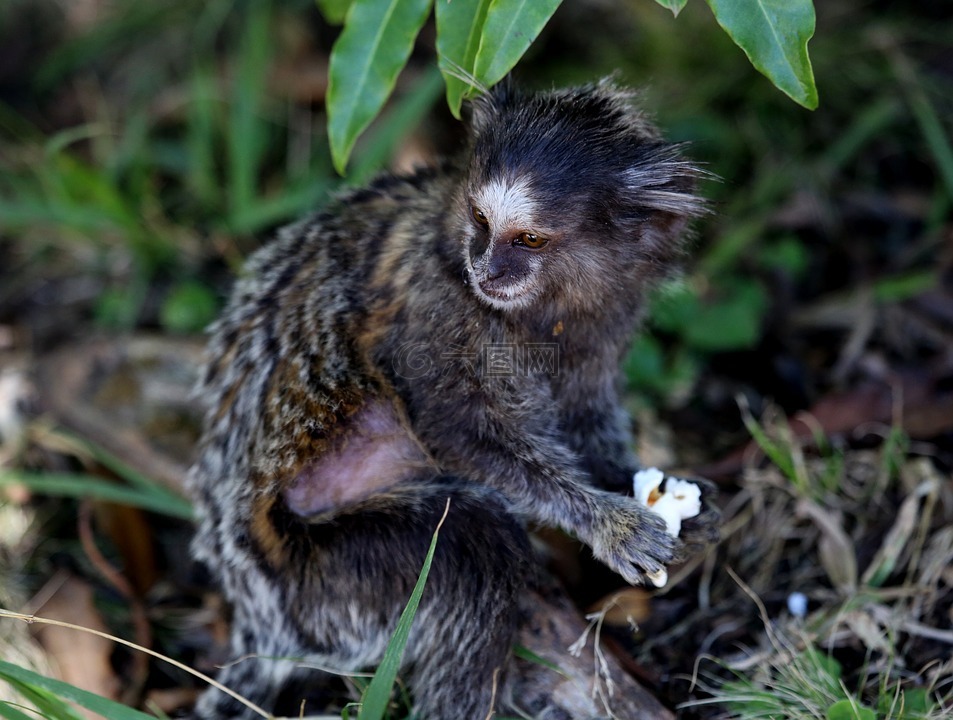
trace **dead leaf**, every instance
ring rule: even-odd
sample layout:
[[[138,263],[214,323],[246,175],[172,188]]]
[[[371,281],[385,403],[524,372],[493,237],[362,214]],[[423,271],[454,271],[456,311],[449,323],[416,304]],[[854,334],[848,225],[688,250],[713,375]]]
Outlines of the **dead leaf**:
[[[848,592],[857,587],[857,568],[854,547],[843,530],[839,519],[835,514],[808,500],[800,500],[797,505],[797,517],[808,518],[813,522],[821,533],[818,547],[821,563],[832,584],[841,591]]]
[[[69,628],[37,624],[35,633],[57,670],[57,676],[64,681],[80,688],[117,701],[119,697],[120,683],[111,666],[110,659],[114,643],[104,638]],[[104,632],[109,632],[94,604],[92,587],[77,576],[69,576],[35,614],[43,617]],[[84,717],[101,718],[96,714],[79,708]]]
[[[900,556],[915,531],[920,514],[921,500],[928,495],[935,495],[939,492],[938,481],[928,477],[914,492],[907,496],[901,504],[896,521],[884,538],[882,545],[864,573],[862,581],[866,584],[880,587],[894,569]]]
[[[843,616],[844,621],[852,631],[861,641],[868,650],[881,652],[888,655],[892,649],[892,643],[887,639],[885,629],[867,612],[863,610],[853,610]]]
[[[592,604],[586,613],[604,613],[604,623],[619,627],[626,627],[646,621],[651,615],[651,602],[652,594],[641,588],[630,587],[611,594]]]

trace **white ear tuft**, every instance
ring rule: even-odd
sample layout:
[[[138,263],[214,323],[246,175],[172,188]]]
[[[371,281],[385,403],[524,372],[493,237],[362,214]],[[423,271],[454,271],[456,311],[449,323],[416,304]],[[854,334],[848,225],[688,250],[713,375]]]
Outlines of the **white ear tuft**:
[[[624,171],[624,182],[633,202],[647,209],[688,217],[700,216],[708,211],[706,200],[695,193],[696,180],[708,174],[681,156],[676,146],[667,146],[647,156],[644,160]]]

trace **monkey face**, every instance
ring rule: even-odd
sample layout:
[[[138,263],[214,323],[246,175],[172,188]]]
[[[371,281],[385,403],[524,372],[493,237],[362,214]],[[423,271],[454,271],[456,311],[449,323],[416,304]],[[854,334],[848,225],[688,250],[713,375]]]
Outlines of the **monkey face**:
[[[503,310],[527,306],[543,289],[543,271],[555,232],[541,220],[537,200],[534,196],[531,179],[524,177],[511,181],[496,179],[472,190],[469,195],[465,212],[468,216],[465,246],[465,258],[472,287],[477,296],[492,307]]]
[[[542,305],[559,311],[602,316],[606,306],[621,303],[628,308],[659,269],[671,267],[680,247],[679,239],[688,218],[701,213],[705,204],[693,193],[697,171],[675,148],[661,140],[652,126],[628,103],[628,95],[606,83],[559,92],[523,96],[504,85],[473,103],[470,154],[457,213],[458,229],[462,228],[464,258],[474,294],[493,308],[510,311]]]

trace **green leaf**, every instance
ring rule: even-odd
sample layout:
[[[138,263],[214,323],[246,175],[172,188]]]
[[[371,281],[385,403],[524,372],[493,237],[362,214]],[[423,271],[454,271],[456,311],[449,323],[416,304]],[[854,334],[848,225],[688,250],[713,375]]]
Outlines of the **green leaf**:
[[[516,64],[536,38],[560,4],[562,0],[491,0],[474,66],[474,74],[481,83],[489,87],[501,80]]]
[[[811,667],[815,668],[826,676],[826,679],[831,681],[831,687],[838,687],[843,671],[841,663],[832,656],[822,652],[813,646],[805,648],[804,657]]]
[[[407,642],[412,624],[420,602],[435,552],[439,533],[450,504],[448,499],[447,510],[434,531],[429,549],[411,596],[398,621],[396,629],[389,642],[381,662],[363,697],[363,701],[358,716],[358,720],[381,720],[389,704],[392,690]]]
[[[354,0],[348,13],[346,25],[331,51],[327,97],[328,131],[334,167],[342,176],[356,139],[378,113],[394,88],[397,76],[408,60],[415,39],[429,12],[431,0]]]
[[[827,720],[876,720],[876,713],[872,710],[861,705],[857,702],[849,699],[843,699],[831,705],[828,709],[826,713]]]
[[[762,319],[767,309],[767,296],[765,290],[756,281],[743,281],[739,279],[722,290],[713,302],[702,307],[692,317],[685,329],[685,341],[693,348],[705,351],[720,351],[742,349],[752,346],[760,336]]]
[[[815,30],[815,11],[811,0],[707,0],[719,24],[745,53],[755,68],[767,77],[781,90],[798,103],[810,110],[818,107],[818,96],[807,46]]]
[[[665,361],[662,349],[658,341],[650,335],[644,334],[636,338],[627,354],[623,363],[623,370],[626,377],[631,384],[638,387],[656,390],[662,387],[665,373]]]
[[[691,324],[692,320],[700,310],[700,302],[695,290],[690,284],[682,280],[675,280],[661,285],[652,295],[650,299],[651,310],[649,314],[653,326],[667,332],[680,333]]]
[[[166,297],[160,309],[160,321],[164,328],[175,333],[190,333],[199,332],[215,319],[219,309],[216,295],[207,285],[194,281],[185,281],[175,286]]]
[[[475,62],[482,38],[488,10],[493,0],[436,0],[436,26],[437,30],[436,45],[439,66],[445,80],[447,101],[452,114],[459,119],[462,100],[473,90],[474,85],[459,76],[472,78],[475,70]]]
[[[656,0],[657,3],[663,7],[669,10],[677,17],[681,10],[685,7],[687,0]]]
[[[340,25],[344,23],[348,11],[352,3],[352,0],[316,0],[319,9],[328,22],[335,25]]]
[[[47,677],[0,659],[0,678],[19,687],[28,686],[38,688],[50,693],[57,697],[74,702],[87,709],[112,720],[155,720],[154,717],[64,682]]]
[[[895,718],[899,720],[910,720],[924,718],[929,715],[936,705],[928,690],[924,688],[911,688],[899,691],[899,697],[896,696],[896,689],[881,693],[878,703],[878,710],[880,715],[885,718]]]

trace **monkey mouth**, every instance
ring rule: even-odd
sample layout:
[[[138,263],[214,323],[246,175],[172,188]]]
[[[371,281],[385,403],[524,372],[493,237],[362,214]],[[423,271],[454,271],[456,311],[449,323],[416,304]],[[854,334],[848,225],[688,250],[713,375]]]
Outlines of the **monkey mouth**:
[[[532,284],[528,279],[524,279],[502,283],[491,280],[478,281],[471,276],[473,287],[477,296],[493,307],[499,309],[508,309],[525,306],[532,298]]]

